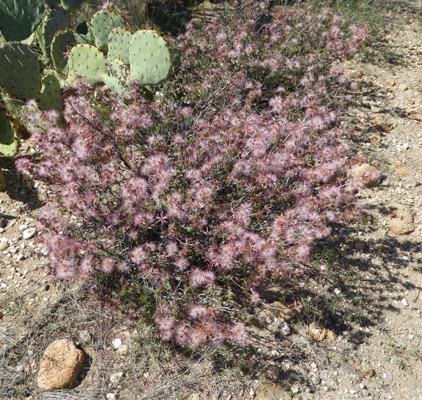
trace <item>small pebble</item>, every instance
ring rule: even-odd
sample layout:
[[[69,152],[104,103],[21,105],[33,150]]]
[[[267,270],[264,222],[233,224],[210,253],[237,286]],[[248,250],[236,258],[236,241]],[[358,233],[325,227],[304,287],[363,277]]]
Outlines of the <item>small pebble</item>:
[[[32,238],[35,234],[36,231],[35,228],[30,228],[25,230],[24,230],[22,234],[24,239],[28,239]]]
[[[119,338],[117,338],[112,341],[112,346],[116,349],[118,349],[122,344],[122,340]]]

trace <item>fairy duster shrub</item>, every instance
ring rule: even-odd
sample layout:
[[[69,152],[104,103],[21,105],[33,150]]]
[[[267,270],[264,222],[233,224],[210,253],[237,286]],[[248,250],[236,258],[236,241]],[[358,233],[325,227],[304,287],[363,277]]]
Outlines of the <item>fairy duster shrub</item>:
[[[367,28],[345,27],[345,21],[326,8],[317,13],[312,7],[269,10],[268,2],[250,2],[236,3],[238,12],[219,18],[198,30],[194,25],[188,26],[185,34],[172,41],[182,55],[181,64],[173,79],[161,86],[159,100],[147,102],[135,87],[123,100],[107,90],[78,81],[65,98],[65,128],[54,111],[41,113],[29,102],[26,108],[25,122],[30,128],[41,159],[36,162],[21,158],[16,165],[21,172],[48,182],[51,206],[39,214],[40,245],[49,251],[51,273],[58,279],[75,280],[87,285],[90,290],[117,302],[135,298],[141,315],[150,314],[164,340],[173,340],[183,345],[230,339],[242,343],[248,338],[244,326],[229,318],[230,299],[234,296],[259,304],[261,288],[270,283],[296,282],[309,272],[308,262],[314,241],[329,236],[332,222],[348,221],[359,212],[354,196],[361,182],[346,183],[348,146],[340,140],[345,133],[338,126],[338,116],[342,106],[351,99],[346,96],[350,84],[335,62],[356,53],[366,40]]]

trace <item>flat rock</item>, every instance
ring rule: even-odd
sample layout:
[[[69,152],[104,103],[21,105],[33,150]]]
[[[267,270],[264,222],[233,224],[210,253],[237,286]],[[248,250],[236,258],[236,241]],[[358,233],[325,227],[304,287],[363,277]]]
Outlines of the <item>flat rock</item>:
[[[45,351],[40,362],[37,380],[37,384],[39,388],[45,391],[69,387],[74,382],[82,368],[85,356],[83,351],[79,350],[74,344],[74,343],[66,339],[59,339],[50,344]]]
[[[264,383],[257,389],[256,396],[256,400],[292,400],[288,393],[286,388],[280,385],[268,383]]]
[[[408,176],[412,175],[412,171],[410,169],[406,164],[402,163],[398,163],[394,168],[396,173],[401,176]]]
[[[415,230],[414,219],[412,214],[408,207],[403,206],[398,204],[394,204],[389,206],[387,210],[387,215],[391,216],[392,218],[386,222],[391,232],[396,235],[404,235],[409,234]]]

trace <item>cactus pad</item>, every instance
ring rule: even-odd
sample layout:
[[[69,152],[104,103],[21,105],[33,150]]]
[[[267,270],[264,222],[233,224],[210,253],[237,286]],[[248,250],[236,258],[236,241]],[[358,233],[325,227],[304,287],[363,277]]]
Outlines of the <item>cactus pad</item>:
[[[7,41],[19,41],[28,38],[36,29],[42,20],[45,7],[43,0],[0,0],[0,30]]]
[[[122,27],[116,27],[111,30],[108,37],[108,59],[111,60],[118,58],[124,62],[129,65],[130,61],[129,54],[129,44],[133,34]]]
[[[43,53],[46,58],[50,58],[50,46],[56,32],[60,31],[65,30],[68,26],[69,19],[67,11],[60,7],[58,7],[48,11],[45,16],[43,22],[40,27],[38,37]]]
[[[2,86],[15,95],[25,98],[33,98],[37,97],[40,89],[41,83],[40,66],[36,54],[28,45],[21,43],[10,43],[3,45],[0,49],[0,86]]]
[[[130,74],[129,67],[121,60],[116,58],[108,62],[108,75],[104,76],[104,81],[108,88],[119,96],[123,97],[129,89],[128,84],[130,81]]]
[[[44,0],[46,4],[50,7],[57,7],[59,5],[60,1],[61,0]]]
[[[71,51],[68,59],[66,84],[71,84],[77,76],[78,76],[90,83],[94,83],[103,79],[107,72],[106,65],[106,60],[102,52],[100,51],[94,46],[86,44],[75,45]]]
[[[94,43],[95,40],[92,31],[92,27],[86,22],[82,22],[77,26],[74,34],[76,39],[77,43],[81,44],[86,43]]]
[[[67,60],[65,54],[68,48],[72,47],[76,44],[76,40],[73,32],[68,30],[64,31],[57,31],[51,44],[50,54],[53,62],[54,67],[58,70],[62,70],[67,64]]]
[[[21,100],[13,98],[3,91],[4,92],[0,92],[0,103],[2,107],[0,107],[0,109],[3,107],[13,119],[18,120],[25,105],[25,102]]]
[[[165,41],[155,31],[149,30],[142,30],[137,32],[133,35],[129,46],[131,75],[133,79],[144,85],[152,85],[157,84],[167,78],[171,66],[170,53]]]
[[[14,156],[17,152],[18,148],[18,140],[14,129],[10,119],[9,119],[5,110],[0,108],[0,153],[6,156],[6,157],[10,157]]]
[[[43,86],[42,87],[39,98],[40,110],[47,110],[54,109],[58,111],[63,111],[62,90],[61,80],[56,72],[52,70],[48,70],[43,78],[42,81]]]
[[[92,31],[94,35],[95,39],[95,43],[99,50],[106,51],[108,44],[108,36],[111,30],[115,27],[123,26],[125,21],[121,15],[113,11],[107,10],[100,10],[92,17],[91,21]]]
[[[85,0],[61,0],[61,3],[64,9],[69,10],[75,9],[81,5]]]

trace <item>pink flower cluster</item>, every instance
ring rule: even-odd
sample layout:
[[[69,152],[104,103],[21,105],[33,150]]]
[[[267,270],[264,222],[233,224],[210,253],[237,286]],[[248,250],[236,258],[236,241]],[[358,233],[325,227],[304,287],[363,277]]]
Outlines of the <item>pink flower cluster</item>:
[[[251,1],[241,3],[242,13],[226,19],[217,19],[199,30],[192,26],[173,42],[181,51],[182,63],[174,77],[160,89],[165,101],[147,102],[136,88],[123,99],[106,90],[80,82],[65,97],[64,124],[55,111],[41,113],[29,102],[24,118],[40,156],[37,162],[21,159],[16,164],[20,172],[49,182],[52,207],[39,214],[40,244],[49,251],[52,274],[59,279],[75,279],[108,298],[123,296],[138,299],[139,313],[151,313],[163,340],[198,345],[208,340],[219,342],[228,339],[243,343],[248,338],[244,325],[231,323],[227,312],[233,287],[239,299],[258,304],[261,300],[259,290],[270,282],[294,281],[306,274],[314,240],[327,237],[331,232],[331,223],[352,219],[359,213],[353,191],[345,189],[348,146],[340,141],[344,132],[336,126],[340,108],[349,100],[343,94],[350,82],[332,62],[353,54],[364,44],[367,28],[345,29],[345,21],[326,8],[316,15],[312,8],[285,8],[275,12],[268,11],[268,3]]]

